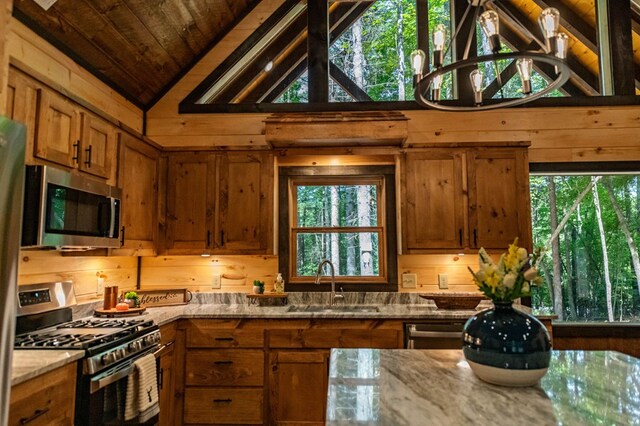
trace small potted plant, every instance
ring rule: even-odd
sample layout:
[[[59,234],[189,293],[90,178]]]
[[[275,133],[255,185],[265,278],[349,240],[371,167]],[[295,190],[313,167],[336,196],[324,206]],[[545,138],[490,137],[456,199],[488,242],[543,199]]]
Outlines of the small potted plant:
[[[259,280],[254,280],[253,285],[253,292],[256,294],[263,294],[264,292],[264,282]]]
[[[136,292],[134,291],[130,291],[126,293],[125,292],[124,300],[129,306],[130,308],[139,307],[140,303],[139,302],[139,298]]]

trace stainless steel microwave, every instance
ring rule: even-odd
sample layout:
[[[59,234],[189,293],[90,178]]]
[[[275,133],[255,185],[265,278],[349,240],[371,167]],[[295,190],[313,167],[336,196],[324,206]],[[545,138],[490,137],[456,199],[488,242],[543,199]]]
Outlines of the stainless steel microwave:
[[[47,166],[27,166],[25,176],[25,198],[23,216],[22,243],[23,248],[50,247],[61,249],[112,248],[121,246],[121,193],[120,189],[92,179]]]

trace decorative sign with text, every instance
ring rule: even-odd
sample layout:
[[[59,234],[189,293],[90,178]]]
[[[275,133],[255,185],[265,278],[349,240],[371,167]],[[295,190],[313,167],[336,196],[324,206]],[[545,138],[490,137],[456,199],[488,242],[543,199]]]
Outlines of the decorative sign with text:
[[[146,307],[163,306],[186,304],[191,300],[192,296],[190,292],[186,289],[159,289],[157,290],[136,290],[140,302],[140,306]]]

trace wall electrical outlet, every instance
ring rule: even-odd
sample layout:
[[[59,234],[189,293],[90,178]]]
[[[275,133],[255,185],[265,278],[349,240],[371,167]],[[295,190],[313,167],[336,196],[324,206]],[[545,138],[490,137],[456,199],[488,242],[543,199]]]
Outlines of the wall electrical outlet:
[[[221,275],[217,274],[215,274],[213,275],[212,284],[212,288],[215,289],[220,289],[221,287]]]
[[[440,289],[447,289],[448,287],[448,274],[441,273],[439,274],[438,275],[438,284]]]
[[[417,282],[417,275],[414,273],[403,273],[402,276],[402,284],[403,288],[416,288]]]
[[[104,278],[102,278],[98,277],[96,281],[97,281],[97,283],[96,294],[99,296],[104,294]]]

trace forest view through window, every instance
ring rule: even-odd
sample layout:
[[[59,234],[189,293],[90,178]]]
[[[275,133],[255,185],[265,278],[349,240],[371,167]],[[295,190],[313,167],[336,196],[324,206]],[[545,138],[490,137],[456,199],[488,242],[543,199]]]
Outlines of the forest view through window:
[[[383,195],[383,179],[377,178],[342,177],[329,179],[324,177],[319,179],[308,178],[292,180],[293,221],[291,229],[292,257],[291,265],[296,265],[292,275],[293,279],[313,279],[316,274],[316,268],[323,259],[329,259],[334,266],[336,277],[342,277],[344,281],[356,281],[363,278],[370,282],[384,277],[385,273],[382,203]]]
[[[541,268],[545,281],[544,285],[535,289],[532,295],[533,308],[557,314],[559,320],[572,321],[640,322],[640,263],[637,246],[640,242],[640,175],[598,175],[564,176],[539,175],[530,177],[533,234],[534,246],[544,246],[546,251]]]

